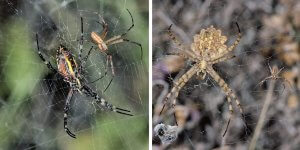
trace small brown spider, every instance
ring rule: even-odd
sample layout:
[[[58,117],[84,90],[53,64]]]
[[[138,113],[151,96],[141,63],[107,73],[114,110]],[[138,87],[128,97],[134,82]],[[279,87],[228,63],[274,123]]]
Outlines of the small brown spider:
[[[286,79],[284,77],[280,77],[280,75],[281,71],[285,68],[283,66],[280,70],[277,65],[276,65],[271,68],[270,64],[268,64],[269,70],[271,75],[265,78],[260,82],[259,82],[258,86],[259,84],[260,86],[265,82],[270,79],[273,80],[279,80],[284,81],[282,82],[288,84],[289,88],[293,87],[292,86],[290,82]],[[285,86],[283,83],[283,87],[285,90]]]
[[[232,104],[232,100],[234,100],[239,108],[241,113],[243,114],[243,110],[238,99],[234,93],[221,77],[215,71],[212,66],[217,63],[230,59],[234,57],[230,52],[233,51],[238,44],[241,38],[241,34],[240,29],[237,23],[236,24],[239,32],[236,40],[232,46],[228,47],[224,44],[227,40],[227,36],[222,36],[221,31],[216,29],[212,26],[206,29],[202,29],[200,33],[194,36],[194,42],[191,44],[190,49],[180,43],[172,32],[171,30],[172,24],[168,29],[168,33],[170,37],[175,43],[178,47],[179,51],[174,54],[179,55],[196,63],[184,74],[180,78],[174,82],[174,86],[171,90],[167,95],[162,109],[161,114],[166,104],[169,99],[173,99],[172,108],[174,108],[176,103],[176,99],[182,87],[187,83],[189,79],[195,75],[204,79],[207,73],[217,82],[222,89],[226,95],[229,105],[229,109],[231,116],[233,112]],[[227,127],[228,127],[230,120],[229,118]],[[223,136],[224,136],[227,130],[226,130]]]
[[[113,79],[113,78],[115,75],[115,73],[112,59],[112,55],[108,53],[108,48],[111,44],[112,45],[124,42],[128,42],[136,45],[140,47],[141,53],[141,60],[143,56],[143,52],[141,44],[130,40],[123,37],[134,27],[134,21],[132,16],[129,10],[127,9],[126,9],[128,12],[130,16],[132,21],[132,25],[129,27],[125,33],[115,36],[109,39],[105,40],[108,30],[108,25],[104,20],[102,17],[102,23],[98,22],[99,23],[102,25],[103,29],[102,33],[99,35],[95,32],[91,32],[91,38],[94,43],[98,46],[99,50],[107,55],[106,64],[106,69],[108,66],[110,62],[112,76],[113,76],[109,84],[110,84]],[[105,75],[107,72],[106,70]],[[105,88],[104,92],[106,90]]]

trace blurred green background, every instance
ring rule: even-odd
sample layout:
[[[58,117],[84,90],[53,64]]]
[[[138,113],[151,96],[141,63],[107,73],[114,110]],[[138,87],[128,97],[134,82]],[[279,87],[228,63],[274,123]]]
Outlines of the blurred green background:
[[[141,0],[129,1],[124,0],[111,2],[107,0],[67,1],[58,0],[44,1],[11,1],[5,0],[0,2],[0,126],[0,150],[13,149],[137,149],[148,149],[148,18],[148,1]],[[110,47],[109,51],[113,56],[116,75],[111,85],[103,96],[114,105],[131,110],[134,117],[124,116],[110,112],[104,112],[97,108],[97,112],[92,104],[93,99],[77,93],[74,95],[68,124],[72,131],[77,135],[77,139],[70,138],[63,130],[63,109],[69,86],[58,75],[51,72],[38,57],[35,38],[35,33],[39,35],[40,46],[46,59],[47,59],[56,67],[55,56],[56,49],[61,42],[66,46],[78,57],[78,43],[80,32],[80,15],[84,20],[84,50],[83,55],[85,55],[92,44],[89,37],[90,31],[102,32],[102,27],[97,22],[100,14],[109,25],[108,38],[126,31],[131,24],[131,20],[126,9],[131,11],[136,26],[128,33],[127,38],[142,44],[143,50],[143,57],[141,61],[139,47],[126,43],[121,43]],[[105,68],[105,55],[94,49],[84,69],[87,81],[91,81],[104,74]],[[99,81],[88,85],[101,95],[111,78],[110,68],[108,75]]]

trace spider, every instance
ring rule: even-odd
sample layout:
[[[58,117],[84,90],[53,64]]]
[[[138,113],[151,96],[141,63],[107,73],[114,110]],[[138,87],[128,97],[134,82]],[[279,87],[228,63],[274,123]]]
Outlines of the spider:
[[[270,64],[268,64],[269,71],[271,75],[265,78],[260,82],[259,83],[258,85],[262,86],[263,83],[270,79],[273,80],[279,80],[283,81],[283,83],[287,83],[289,88],[293,87],[292,86],[290,82],[285,78],[284,77],[280,77],[280,75],[281,71],[285,68],[283,67],[280,69],[279,70],[277,65],[276,65],[271,68]],[[285,85],[283,84],[283,89],[285,89]]]
[[[128,42],[136,45],[140,47],[141,53],[141,60],[143,56],[143,52],[141,44],[130,40],[123,37],[134,27],[134,21],[132,15],[128,9],[126,9],[128,12],[131,18],[132,24],[127,30],[127,31],[122,34],[114,36],[109,39],[105,40],[106,36],[108,32],[108,25],[101,16],[102,20],[101,24],[99,21],[98,23],[102,25],[103,30],[101,34],[99,35],[95,32],[91,32],[91,38],[93,42],[94,43],[96,44],[100,51],[101,52],[105,53],[107,57],[106,60],[106,68],[108,68],[110,62],[112,77],[112,78],[109,83],[109,86],[112,81],[115,75],[114,67],[113,65],[112,56],[108,51],[108,47],[112,45],[124,42]],[[107,74],[107,70],[106,69],[105,75]],[[107,89],[103,90],[106,91],[106,90]]]
[[[195,35],[193,43],[190,45],[190,49],[185,46],[179,42],[171,30],[172,25],[169,26],[168,31],[169,36],[179,48],[179,52],[173,53],[174,55],[178,55],[195,63],[186,73],[181,76],[178,80],[174,81],[174,86],[171,90],[167,95],[164,101],[164,104],[160,113],[161,114],[165,106],[169,99],[173,99],[172,108],[174,108],[176,103],[176,99],[181,89],[189,80],[191,78],[195,75],[203,79],[204,79],[207,73],[217,82],[222,89],[226,95],[229,106],[229,110],[231,115],[233,114],[232,101],[234,99],[239,109],[243,116],[243,110],[239,101],[235,94],[225,82],[218,74],[213,68],[212,65],[230,59],[235,56],[229,53],[233,51],[238,44],[241,38],[241,34],[240,29],[238,24],[236,23],[238,30],[238,36],[236,40],[232,46],[228,47],[224,44],[227,40],[227,36],[222,36],[221,31],[217,29],[212,26],[206,29],[202,29],[200,33]],[[229,118],[227,127],[228,127],[230,120]],[[226,130],[223,136],[226,134],[227,128]],[[175,118],[176,121],[176,115]]]
[[[78,64],[70,50],[68,50],[65,46],[61,45],[58,48],[56,52],[56,56],[57,70],[52,66],[50,62],[45,59],[41,52],[38,39],[38,34],[36,34],[36,38],[37,50],[38,54],[41,59],[47,66],[53,72],[58,74],[63,77],[64,81],[68,83],[70,87],[66,100],[64,108],[64,129],[67,134],[72,138],[76,138],[76,135],[70,131],[67,125],[68,118],[68,114],[70,109],[70,105],[74,92],[78,92],[83,95],[94,98],[97,105],[102,108],[102,107],[110,111],[125,115],[133,116],[129,110],[123,109],[115,106],[111,104],[104,99],[91,89],[85,82],[85,78],[81,74],[83,69],[82,67],[86,62],[91,51],[94,48],[92,47],[86,56],[82,60],[81,55],[83,48],[83,20],[81,17],[81,34],[79,48],[80,49],[79,53],[79,57],[78,59],[80,63]]]

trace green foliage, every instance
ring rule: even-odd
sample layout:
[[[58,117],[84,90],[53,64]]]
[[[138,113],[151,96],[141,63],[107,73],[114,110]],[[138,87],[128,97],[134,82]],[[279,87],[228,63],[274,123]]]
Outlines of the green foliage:
[[[27,111],[22,109],[23,104],[27,101],[26,97],[28,97],[33,91],[38,80],[34,80],[40,78],[42,72],[41,68],[37,65],[35,56],[32,51],[33,51],[32,42],[29,37],[31,37],[26,26],[24,28],[25,21],[19,18],[15,18],[8,22],[3,28],[5,40],[3,41],[4,45],[2,50],[5,57],[4,62],[4,67],[2,71],[2,78],[4,81],[0,88],[5,90],[8,93],[1,93],[4,95],[8,95],[7,101],[0,110],[0,138],[6,140],[1,140],[0,145],[4,147],[9,141],[10,137],[18,135],[23,124],[26,118],[21,117],[25,113],[21,111]]]

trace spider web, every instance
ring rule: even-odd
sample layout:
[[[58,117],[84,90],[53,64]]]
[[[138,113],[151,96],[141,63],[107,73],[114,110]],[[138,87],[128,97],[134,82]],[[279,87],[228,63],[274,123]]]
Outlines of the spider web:
[[[167,112],[159,116],[162,106],[162,101],[173,86],[172,83],[189,69],[193,64],[178,57],[165,55],[178,50],[167,34],[167,28],[173,23],[172,30],[183,44],[189,45],[192,41],[192,37],[202,29],[211,25],[222,30],[222,34],[228,37],[227,45],[231,45],[236,38],[238,33],[235,22],[239,24],[242,31],[242,37],[241,41],[233,52],[236,58],[219,63],[213,66],[216,71],[236,94],[242,105],[245,117],[243,118],[233,101],[234,114],[225,137],[221,137],[226,127],[229,116],[228,104],[222,90],[214,80],[208,75],[203,81],[194,77],[181,89],[177,98],[176,117],[180,128],[177,139],[171,144],[162,144],[154,130],[153,139],[153,149],[248,149],[262,109],[268,92],[272,93],[273,98],[266,114],[262,129],[255,145],[257,149],[299,149],[300,134],[299,129],[299,103],[299,43],[299,36],[295,35],[299,28],[299,15],[294,15],[300,3],[295,1],[223,1],[213,0],[199,1],[187,0],[163,1],[153,0],[153,7],[153,86],[153,130],[160,122],[175,127],[173,110],[167,107]],[[270,75],[269,66],[276,65],[280,68],[285,67],[279,75],[285,78],[291,83],[290,87],[280,80],[276,81],[275,88],[270,90],[268,81],[259,86],[259,82]]]
[[[15,2],[6,0],[1,3],[0,9],[1,13],[0,42],[1,46],[0,111],[0,135],[1,139],[0,149],[132,149],[146,149],[148,145],[148,66],[147,60],[148,56],[148,4],[140,1],[121,1],[115,2],[100,0],[89,0],[85,1],[71,0],[35,0]],[[143,56],[141,60],[140,47],[129,43],[122,43],[111,46],[109,50],[113,56],[115,71],[115,78],[105,93],[102,92],[107,86],[112,77],[110,68],[108,68],[108,75],[96,82],[87,84],[97,93],[116,106],[130,110],[134,116],[125,116],[107,111],[103,111],[98,107],[92,104],[94,99],[77,93],[73,95],[68,123],[70,130],[77,135],[77,139],[73,139],[64,132],[63,125],[63,110],[69,87],[58,74],[52,73],[40,59],[37,54],[35,36],[36,32],[39,37],[40,46],[44,57],[56,68],[55,56],[57,47],[62,44],[69,48],[79,63],[78,58],[80,33],[80,16],[84,21],[84,34],[83,57],[87,54],[92,45],[89,35],[93,31],[101,33],[103,27],[97,23],[100,14],[109,25],[108,37],[124,33],[131,24],[131,19],[126,9],[130,10],[134,19],[135,27],[128,33],[127,38],[142,44],[143,50]],[[94,48],[84,68],[83,75],[88,83],[104,75],[106,64],[106,56]]]

